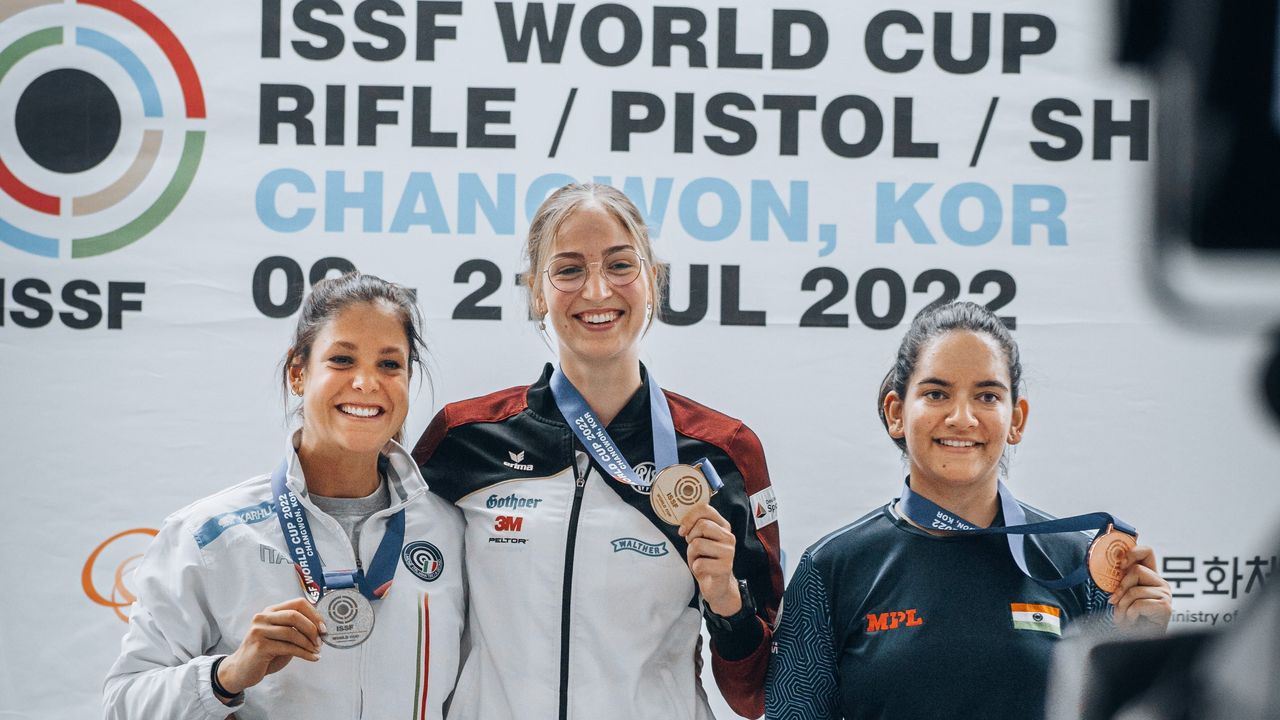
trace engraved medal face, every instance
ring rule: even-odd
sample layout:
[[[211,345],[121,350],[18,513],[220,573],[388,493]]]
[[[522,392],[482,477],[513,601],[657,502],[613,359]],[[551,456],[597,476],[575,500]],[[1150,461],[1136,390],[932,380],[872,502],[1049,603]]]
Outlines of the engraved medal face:
[[[1121,565],[1128,551],[1136,546],[1136,537],[1109,527],[1107,531],[1096,536],[1090,544],[1087,554],[1086,560],[1090,575],[1096,585],[1105,592],[1112,593],[1119,587],[1123,575]]]
[[[332,647],[343,649],[357,646],[367,640],[371,634],[374,624],[374,611],[371,603],[355,588],[343,588],[326,592],[316,607],[318,611],[324,619],[328,632],[321,636],[323,642]]]
[[[712,494],[710,487],[702,472],[697,467],[677,463],[664,469],[655,477],[650,490],[651,504],[656,514],[666,522],[672,525],[679,525],[684,517],[691,509],[708,503]]]

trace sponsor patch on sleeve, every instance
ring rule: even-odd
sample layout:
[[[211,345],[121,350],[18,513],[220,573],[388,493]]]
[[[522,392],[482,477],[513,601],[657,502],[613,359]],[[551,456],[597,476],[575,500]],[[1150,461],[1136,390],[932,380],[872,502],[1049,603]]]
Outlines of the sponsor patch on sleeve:
[[[1011,617],[1014,629],[1023,630],[1031,630],[1049,633],[1060,637],[1062,633],[1061,628],[1061,610],[1053,606],[1041,604],[1011,603]]]
[[[751,513],[754,519],[756,529],[759,530],[776,521],[778,517],[777,501],[772,487],[768,487],[755,494],[750,496]]]

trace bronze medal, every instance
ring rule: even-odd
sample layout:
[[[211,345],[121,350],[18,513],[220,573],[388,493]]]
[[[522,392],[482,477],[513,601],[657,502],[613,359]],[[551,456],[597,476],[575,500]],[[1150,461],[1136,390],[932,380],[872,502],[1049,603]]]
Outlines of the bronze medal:
[[[343,588],[326,592],[315,608],[325,620],[327,632],[320,637],[324,643],[332,647],[343,649],[357,646],[366,641],[371,634],[374,624],[374,611],[371,603],[355,588]]]
[[[650,488],[650,500],[655,513],[668,524],[679,525],[684,517],[691,509],[708,503],[712,493],[711,489],[705,477],[699,468],[683,464],[676,464],[667,467],[657,474]]]
[[[1136,546],[1136,538],[1132,535],[1115,529],[1109,525],[1105,531],[1098,534],[1091,542],[1087,551],[1086,560],[1090,576],[1099,589],[1112,594],[1120,585],[1123,574],[1121,567],[1128,552]]]

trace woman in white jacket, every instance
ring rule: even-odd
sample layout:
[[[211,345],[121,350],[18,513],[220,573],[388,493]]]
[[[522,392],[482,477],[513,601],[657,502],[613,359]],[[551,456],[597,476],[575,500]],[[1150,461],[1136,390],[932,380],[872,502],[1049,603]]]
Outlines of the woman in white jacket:
[[[180,718],[355,717],[441,719],[456,680],[465,610],[461,520],[456,509],[427,490],[416,464],[397,442],[406,415],[412,367],[419,363],[420,317],[408,292],[373,276],[354,273],[317,283],[304,305],[283,368],[283,382],[301,401],[302,427],[293,433],[277,469],[190,505],[168,517],[135,575],[137,595],[121,654],[106,679],[104,703],[107,718]]]

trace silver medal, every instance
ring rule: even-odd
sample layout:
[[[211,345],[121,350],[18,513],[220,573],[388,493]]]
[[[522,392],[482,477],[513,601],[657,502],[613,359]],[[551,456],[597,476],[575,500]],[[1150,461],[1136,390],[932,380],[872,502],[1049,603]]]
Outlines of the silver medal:
[[[327,632],[320,637],[324,643],[332,647],[343,649],[358,646],[368,639],[374,626],[374,611],[371,603],[355,588],[342,588],[327,591],[315,608],[325,620]]]

